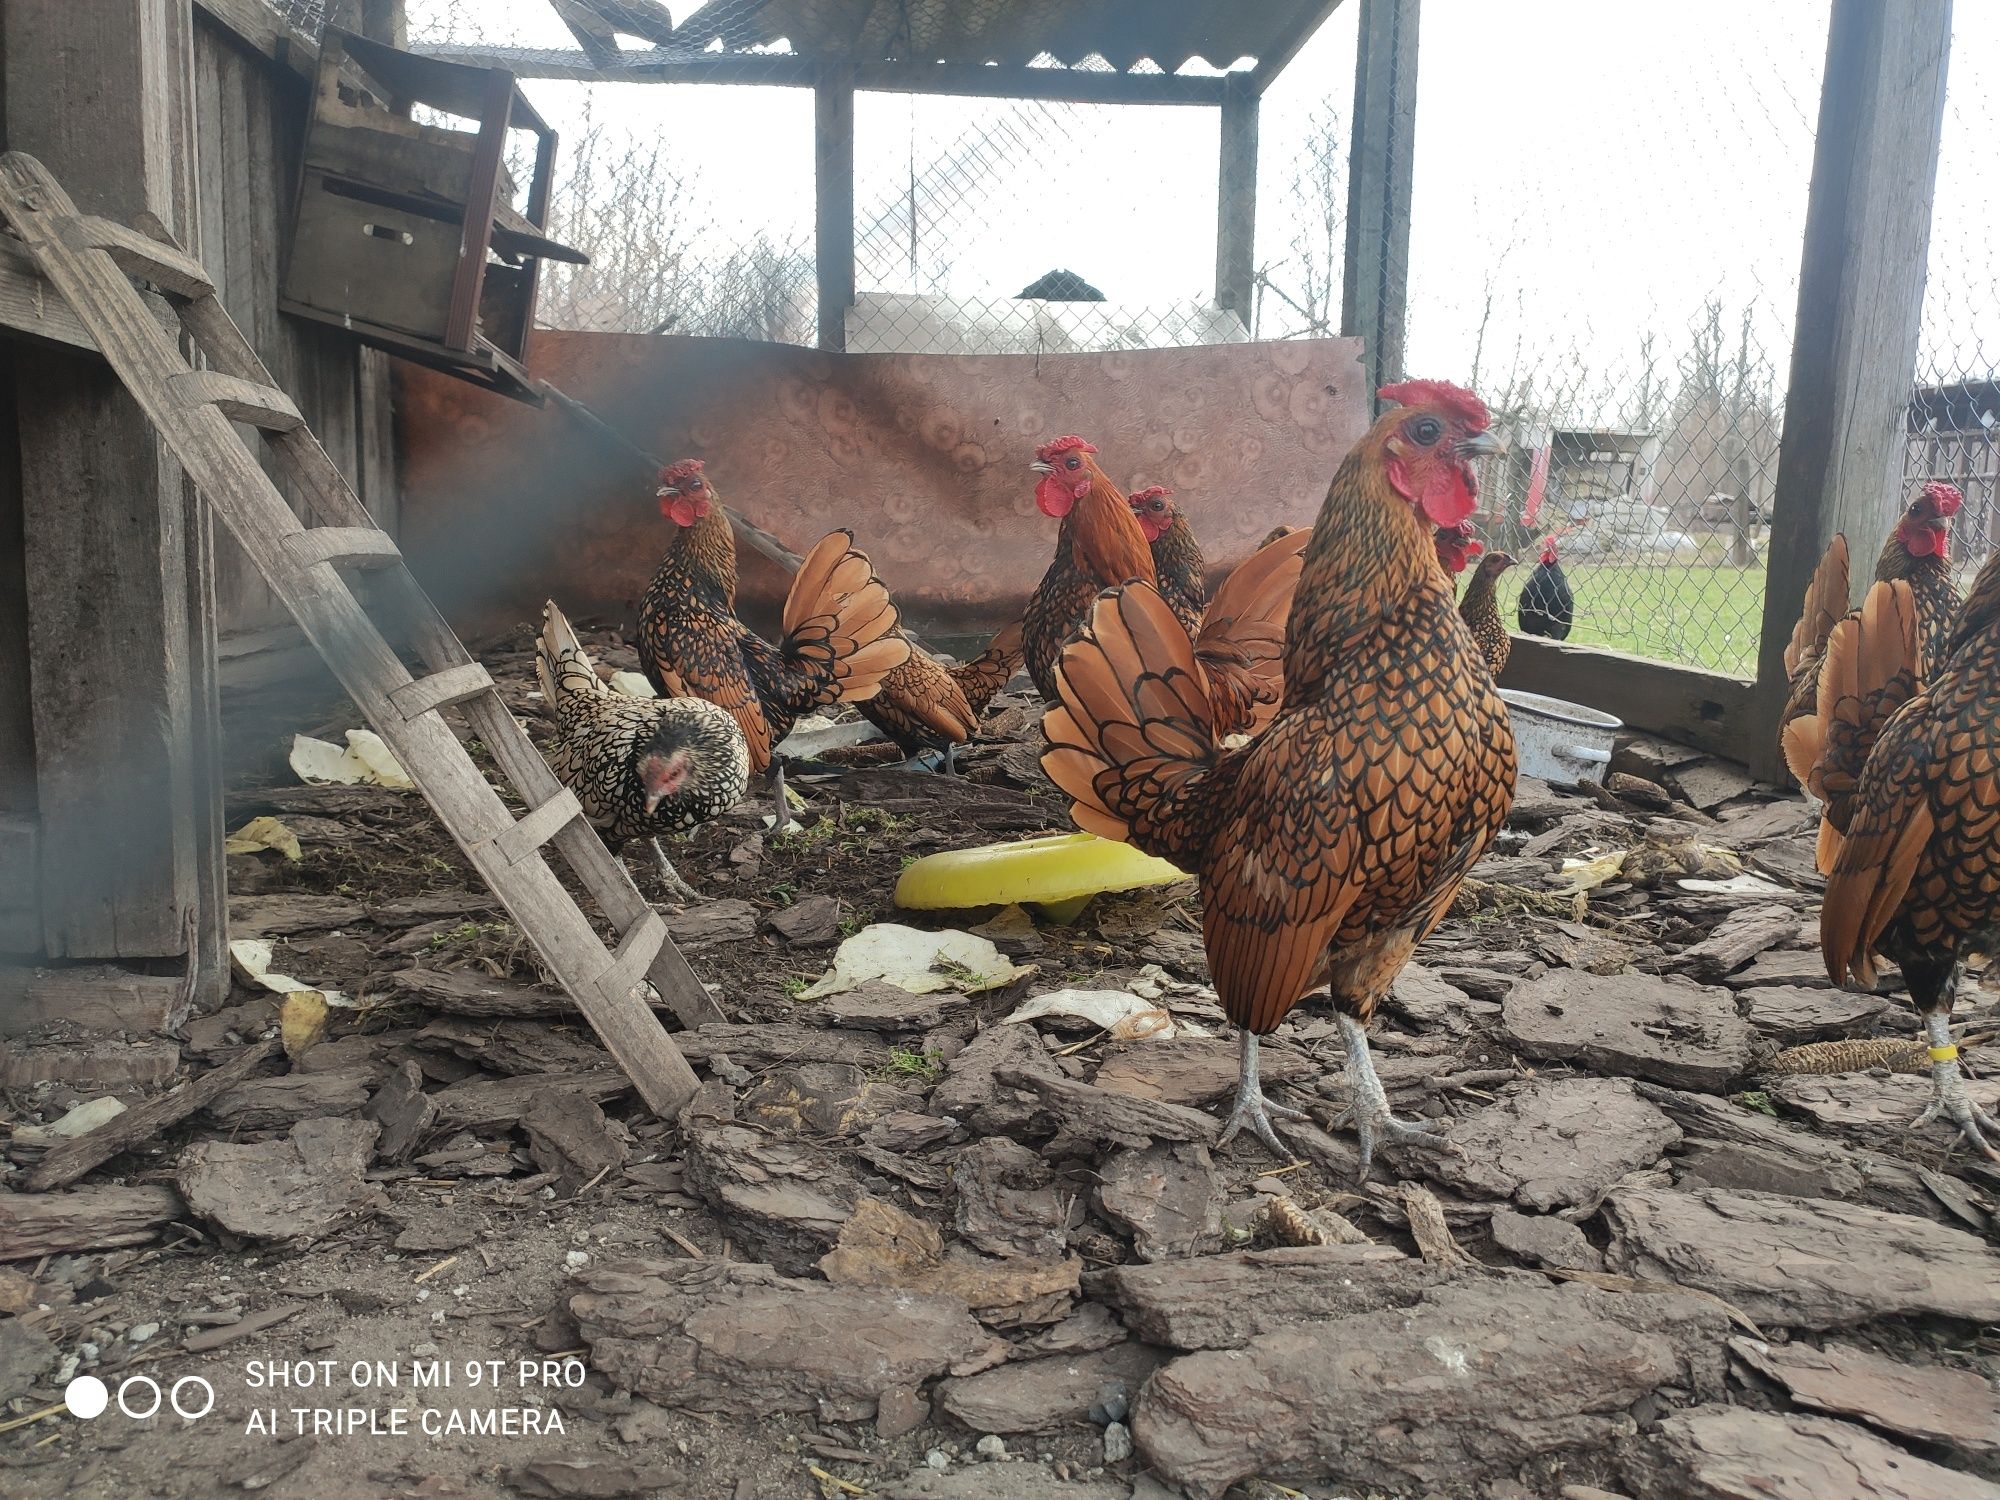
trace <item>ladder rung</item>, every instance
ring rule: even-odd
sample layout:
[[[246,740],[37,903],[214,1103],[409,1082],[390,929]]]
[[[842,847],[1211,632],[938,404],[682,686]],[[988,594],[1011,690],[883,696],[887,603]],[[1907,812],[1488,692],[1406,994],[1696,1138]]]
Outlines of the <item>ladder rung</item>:
[[[285,545],[296,568],[300,571],[322,564],[363,568],[383,568],[395,565],[402,557],[394,541],[385,533],[373,527],[316,527],[291,534]]]
[[[607,999],[622,1000],[647,974],[667,939],[667,931],[664,921],[656,911],[649,908],[623,935],[612,961],[598,977],[597,986]]]
[[[391,691],[387,696],[405,720],[459,703],[492,689],[494,685],[485,668],[477,662],[469,662],[422,677]]]
[[[183,406],[213,405],[232,420],[244,422],[271,432],[289,432],[305,426],[304,418],[294,403],[281,390],[216,371],[203,369],[170,376],[167,383],[170,394]]]
[[[214,293],[214,284],[200,262],[175,246],[163,244],[128,226],[98,216],[82,215],[63,226],[60,238],[73,250],[100,249],[108,252],[123,271],[186,298]]]
[[[584,812],[573,790],[565,788],[513,824],[510,828],[490,841],[490,846],[509,865],[517,864],[540,849]]]

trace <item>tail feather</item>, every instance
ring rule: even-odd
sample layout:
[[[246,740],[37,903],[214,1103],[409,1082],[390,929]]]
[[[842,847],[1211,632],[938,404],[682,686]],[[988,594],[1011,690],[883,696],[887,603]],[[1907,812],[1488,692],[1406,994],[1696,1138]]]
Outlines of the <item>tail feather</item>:
[[[787,595],[783,614],[784,638],[779,652],[783,697],[798,710],[871,697],[879,690],[882,678],[910,659],[910,644],[898,634],[899,617],[885,585],[875,576],[868,557],[851,546],[851,533],[839,530],[822,538],[804,558]]]
[[[1850,565],[1848,546],[1844,534],[1836,534],[1819,563],[1804,593],[1801,616],[1795,627],[1783,658],[1788,678],[1811,655],[1822,650],[1831,631],[1849,613]]]
[[[1056,672],[1057,703],[1044,714],[1043,727],[1049,746],[1042,767],[1072,802],[1072,816],[1080,827],[1190,868],[1200,853],[1199,831],[1187,815],[1217,752],[1213,710],[1185,631],[1153,585],[1136,583],[1102,593],[1082,634],[1063,650]]]
[[[997,633],[980,656],[952,670],[952,676],[968,706],[975,715],[983,711],[992,698],[1012,676],[1021,663],[1024,654],[1022,622],[1016,621]]]
[[[559,607],[551,600],[545,602],[541,635],[537,643],[536,672],[541,691],[551,711],[559,715],[566,700],[581,695],[596,696],[610,691],[596,675],[594,664]]]
[[[1209,605],[1192,651],[1214,702],[1217,732],[1223,735],[1261,732],[1283,702],[1286,628],[1311,531],[1300,529],[1268,542],[1230,574]]]
[[[1874,583],[1860,608],[1840,621],[1828,634],[1818,689],[1816,753],[1802,782],[1826,804],[1818,853],[1822,871],[1829,871],[1854,812],[1854,794],[1870,752],[1888,718],[1917,692],[1917,617],[1913,591],[1901,580]],[[1809,734],[1797,737],[1801,756],[1810,743]]]

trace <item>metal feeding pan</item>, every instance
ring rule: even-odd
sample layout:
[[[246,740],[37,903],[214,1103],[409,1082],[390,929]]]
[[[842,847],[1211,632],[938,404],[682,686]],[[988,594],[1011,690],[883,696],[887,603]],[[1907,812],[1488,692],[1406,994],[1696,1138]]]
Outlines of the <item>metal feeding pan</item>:
[[[1618,718],[1580,704],[1502,687],[1498,694],[1508,704],[1517,742],[1520,772],[1553,782],[1601,782],[1610,761],[1614,736],[1624,726]]]

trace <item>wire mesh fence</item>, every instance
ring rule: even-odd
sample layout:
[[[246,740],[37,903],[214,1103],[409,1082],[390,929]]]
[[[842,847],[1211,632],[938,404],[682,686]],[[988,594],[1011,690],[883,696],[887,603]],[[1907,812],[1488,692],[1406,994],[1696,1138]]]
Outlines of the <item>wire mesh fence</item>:
[[[1953,556],[1967,576],[2000,541],[2000,248],[1995,247],[1994,226],[2000,223],[2000,188],[1990,167],[1994,141],[2000,140],[2000,101],[1994,86],[2000,75],[2000,11],[1984,6],[1955,6],[1929,264],[1904,462],[1904,494],[1889,498],[1882,520],[1886,529],[1895,508],[1924,483],[1939,479],[1959,487],[1965,502],[1954,526]]]
[[[1829,0],[1749,10],[1715,0],[1644,10],[1541,0],[1528,26],[1517,8],[1438,4],[1423,14],[1405,373],[1458,379],[1482,392],[1514,447],[1483,476],[1486,542],[1515,552],[1506,608],[1550,537],[1578,601],[1572,640],[1747,676],[1754,669]],[[853,104],[854,288],[840,328],[849,351],[954,354],[1120,349],[1337,335],[1341,330],[1359,0],[1338,7],[1260,100],[1255,233],[1248,307],[1220,306],[1217,289],[1218,109],[860,91]],[[800,62],[757,5],[710,0],[666,47],[642,35],[594,39],[551,0],[408,0],[413,47],[507,49],[534,63],[531,98],[562,135],[550,234],[588,254],[589,266],[544,265],[540,321],[564,329],[723,335],[811,345],[819,335],[814,90],[760,79]],[[1945,476],[1967,491],[1960,555],[1981,556],[2000,526],[1994,183],[1981,164],[1999,134],[2000,10],[1958,6],[1938,210],[1906,469],[1910,484]],[[1177,72],[1216,77],[1218,60],[1192,57]],[[326,0],[291,0],[322,20]],[[811,0],[776,7],[812,19]],[[1111,72],[1102,56],[1070,64]]]

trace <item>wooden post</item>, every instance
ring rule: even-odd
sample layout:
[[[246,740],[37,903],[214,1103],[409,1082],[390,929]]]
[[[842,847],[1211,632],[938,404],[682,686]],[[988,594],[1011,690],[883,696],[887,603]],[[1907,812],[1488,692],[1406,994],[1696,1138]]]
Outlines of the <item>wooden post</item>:
[[[1365,339],[1363,362],[1371,391],[1402,376],[1407,297],[1409,222],[1413,175],[1420,0],[1361,0],[1351,135],[1342,307],[1342,334]]]
[[[835,351],[845,349],[845,317],[855,295],[854,143],[854,69],[850,63],[821,63],[815,79],[815,163],[816,219],[815,250],[818,296],[818,348]]]
[[[1257,198],[1259,98],[1248,73],[1229,74],[1221,107],[1217,212],[1216,299],[1218,306],[1236,311],[1247,330],[1251,330],[1254,287],[1254,244]]]
[[[23,348],[12,355],[16,375],[28,608],[29,694],[35,745],[43,948],[50,957],[147,959],[188,953],[190,928],[205,993],[225,989],[220,795],[213,773],[218,704],[209,647],[213,611],[208,523],[172,459],[111,372],[94,360]],[[36,154],[78,187],[84,209],[126,222],[147,211],[187,241],[196,235],[190,0],[95,0],[92,4],[7,6],[1,13],[8,143]]]
[[[1833,533],[1845,532],[1855,559],[1872,558],[1899,496],[1907,409],[1911,401],[1950,45],[1951,6],[1929,0],[1835,0],[1831,15],[1801,263],[1799,300],[1776,481],[1758,672],[1759,725],[1753,770],[1778,775],[1776,726],[1786,690],[1782,659],[1808,581]],[[1865,565],[1853,574],[1858,593],[1870,576]]]

